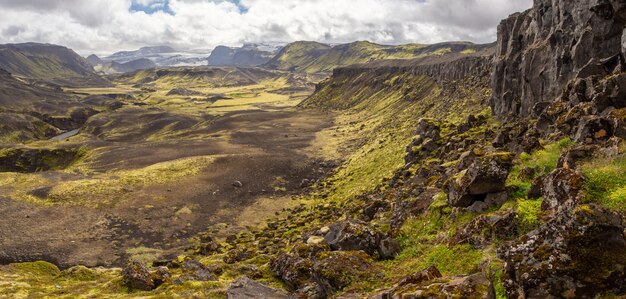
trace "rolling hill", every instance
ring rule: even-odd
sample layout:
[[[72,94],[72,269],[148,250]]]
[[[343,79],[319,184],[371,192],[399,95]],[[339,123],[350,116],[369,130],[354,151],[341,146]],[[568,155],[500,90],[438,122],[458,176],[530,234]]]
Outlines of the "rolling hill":
[[[439,56],[450,53],[469,54],[474,53],[490,46],[463,42],[452,42],[429,45],[411,44],[395,46],[381,45],[365,41],[358,41],[353,43],[343,44],[333,46],[316,42],[300,41],[289,44],[264,66],[268,68],[289,71],[309,72],[309,73],[330,71],[337,67],[370,62],[378,60],[420,58],[430,56]]]
[[[93,68],[87,61],[72,50],[66,47],[48,44],[30,43],[22,44],[10,44],[0,45],[0,67],[12,74],[17,76],[56,83],[62,85],[104,85],[108,83],[95,73]]]

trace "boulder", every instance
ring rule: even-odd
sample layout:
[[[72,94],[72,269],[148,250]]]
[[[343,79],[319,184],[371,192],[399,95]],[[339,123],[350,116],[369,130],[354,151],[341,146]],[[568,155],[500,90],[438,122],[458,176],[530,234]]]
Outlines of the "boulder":
[[[243,187],[243,183],[240,181],[234,181],[232,184],[233,187],[237,188],[241,188]]]
[[[300,288],[307,284],[311,279],[311,271],[314,263],[313,259],[299,256],[294,254],[280,253],[270,264],[270,269],[288,285],[293,288],[296,289]]]
[[[407,164],[421,157],[425,154],[429,154],[437,149],[441,143],[440,128],[432,120],[426,119],[419,119],[417,127],[416,136],[406,150],[405,161]]]
[[[425,139],[430,139],[437,140],[441,139],[440,134],[441,131],[438,125],[432,120],[422,118],[422,119],[418,120],[418,126],[417,124],[416,134],[420,136]]]
[[[386,260],[394,259],[394,258],[400,254],[401,250],[400,243],[396,240],[392,238],[388,237],[383,239],[382,239],[379,244],[378,252],[381,259]]]
[[[257,254],[254,250],[236,248],[229,250],[223,258],[223,261],[228,264],[234,264],[234,263],[247,260],[253,257]]]
[[[182,263],[181,267],[185,276],[188,276],[186,280],[199,281],[215,281],[217,280],[210,271],[208,267],[199,262],[195,260],[189,260]]]
[[[576,169],[576,164],[580,161],[592,157],[597,150],[598,150],[598,146],[592,145],[576,145],[576,146],[563,152],[559,158],[557,163],[557,167],[560,168]]]
[[[365,279],[371,279],[376,273],[370,256],[361,251],[336,251],[332,252],[326,251],[310,251],[311,247],[305,246],[297,246],[290,254],[282,253],[270,263],[270,269],[280,278],[291,287],[295,289],[298,297],[309,298],[327,298],[336,292],[342,289],[354,281]]]
[[[476,201],[470,206],[464,209],[468,212],[473,213],[482,213],[493,207],[497,207],[502,205],[508,198],[508,192],[506,191],[495,193],[490,193],[486,195],[484,201]]]
[[[583,196],[584,178],[581,174],[571,169],[561,168],[555,170],[543,178],[542,183],[542,191],[541,191],[543,199],[541,206],[542,210],[555,214],[565,210],[571,210],[580,202]]]
[[[381,259],[393,259],[400,251],[399,244],[394,240],[385,236],[381,231],[368,226],[361,222],[353,220],[346,220],[330,225],[328,233],[323,237],[332,250],[337,251],[363,251],[372,256],[378,255]]]
[[[240,278],[230,285],[226,292],[227,298],[230,299],[284,299],[294,298],[284,291],[275,289],[246,277]]]
[[[476,273],[471,275],[459,277],[442,277],[437,275],[438,271],[431,273],[418,274],[415,282],[404,284],[399,284],[390,289],[381,292],[375,295],[368,297],[369,299],[406,298],[418,298],[441,299],[457,298],[472,299],[491,299],[495,298],[495,293],[490,281],[483,273]]]
[[[579,143],[591,144],[605,141],[609,139],[613,136],[613,125],[611,121],[606,118],[598,116],[593,115],[584,117],[579,121],[578,128],[573,139]]]
[[[626,295],[625,273],[626,261],[626,240],[624,236],[624,227],[620,216],[596,206],[583,205],[571,211],[561,213],[538,229],[500,248],[497,255],[506,262],[503,280],[509,298],[595,298],[598,294],[609,293],[616,295]]]
[[[374,255],[378,250],[378,245],[382,237],[382,233],[360,222],[350,220],[346,220],[333,224],[329,226],[330,230],[324,237],[332,250],[348,251],[357,250],[361,250],[370,255]]]
[[[197,249],[198,253],[202,255],[211,255],[215,254],[223,252],[222,251],[222,247],[220,243],[211,236],[207,234],[205,234],[200,237],[200,244]]]
[[[496,240],[508,240],[515,236],[517,232],[516,218],[517,214],[515,212],[511,212],[504,215],[482,215],[476,218],[457,232],[450,243],[455,244],[470,244],[476,247],[482,247],[487,245]]]
[[[155,282],[154,278],[155,278],[146,265],[136,260],[132,260],[127,263],[122,272],[123,281],[125,285],[132,289],[148,291],[155,289],[158,286]]]
[[[359,251],[334,251],[320,254],[317,259],[313,267],[312,274],[313,279],[324,291],[328,295],[336,293],[355,281],[370,279],[375,276],[376,272],[372,264],[371,257],[364,253]]]
[[[467,169],[457,174],[451,181],[448,186],[448,203],[454,207],[468,207],[477,201],[484,201],[489,193],[498,193],[506,190],[506,182],[509,172],[512,167],[512,161],[513,155],[509,153],[501,153],[499,154],[492,154],[477,158]]]

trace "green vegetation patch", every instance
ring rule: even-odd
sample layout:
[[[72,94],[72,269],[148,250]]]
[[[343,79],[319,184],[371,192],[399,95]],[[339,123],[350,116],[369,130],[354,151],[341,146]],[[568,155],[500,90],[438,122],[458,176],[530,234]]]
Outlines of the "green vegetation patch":
[[[586,179],[585,181],[586,197],[585,201],[589,203],[598,203],[614,211],[626,212],[626,157],[622,157],[615,159],[597,159],[589,162],[582,165],[583,173]]]
[[[514,190],[511,195],[515,199],[525,198],[535,177],[538,177],[549,173],[555,169],[559,158],[562,152],[573,145],[573,141],[568,138],[564,138],[558,142],[547,145],[542,149],[536,151],[531,154],[523,153],[519,156],[518,161],[515,161],[515,165],[509,175],[507,185]],[[532,169],[535,173],[534,177],[524,178],[519,176],[523,169]]]
[[[207,156],[205,157],[194,157],[159,163],[140,169],[119,171],[101,175],[92,178],[70,181],[65,181],[53,187],[48,198],[54,203],[72,205],[94,204],[101,205],[105,205],[114,204],[118,201],[123,200],[132,190],[141,188],[147,186],[157,185],[178,180],[198,174],[204,168],[211,164],[217,158],[213,156]]]

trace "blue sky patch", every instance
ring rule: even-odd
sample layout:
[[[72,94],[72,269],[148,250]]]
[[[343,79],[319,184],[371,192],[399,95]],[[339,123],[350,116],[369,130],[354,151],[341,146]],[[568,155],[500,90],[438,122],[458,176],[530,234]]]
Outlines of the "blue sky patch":
[[[143,11],[147,14],[152,14],[161,11],[172,15],[175,13],[171,9],[169,5],[169,0],[133,0],[131,4],[130,11],[133,12]]]

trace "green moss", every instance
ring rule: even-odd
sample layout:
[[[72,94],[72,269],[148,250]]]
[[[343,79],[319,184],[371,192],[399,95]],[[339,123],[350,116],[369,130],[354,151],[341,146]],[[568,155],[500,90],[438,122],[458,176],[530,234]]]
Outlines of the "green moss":
[[[513,190],[510,195],[514,199],[523,199],[531,188],[532,180],[529,180],[520,178],[521,171],[526,168],[534,169],[537,177],[543,175],[547,174],[556,169],[557,163],[560,156],[564,149],[571,147],[574,143],[568,138],[564,138],[558,142],[547,145],[542,149],[534,152],[532,154],[522,153],[519,157],[509,175],[507,185]]]
[[[542,200],[541,199],[537,200],[517,200],[517,219],[519,223],[519,227],[520,233],[526,233],[538,228],[541,223],[540,219],[541,211],[541,206]]]
[[[583,172],[585,179],[585,185],[586,195],[585,202],[590,203],[597,203],[610,209],[616,211],[626,211],[626,158],[622,158],[615,159],[598,159],[589,162],[582,165]]]
[[[35,262],[30,262],[14,264],[11,264],[12,267],[18,270],[19,273],[37,276],[58,276],[61,272],[57,266],[53,264],[43,261],[39,261]]]
[[[444,275],[451,275],[468,274],[474,272],[483,260],[483,253],[480,251],[475,249],[470,245],[459,245],[450,247],[445,245],[436,245],[427,249],[424,253],[420,264],[423,269],[434,264]]]
[[[85,281],[91,281],[95,280],[98,276],[95,272],[90,269],[83,266],[76,266],[65,270],[61,272],[60,277],[66,279],[70,280]]]

